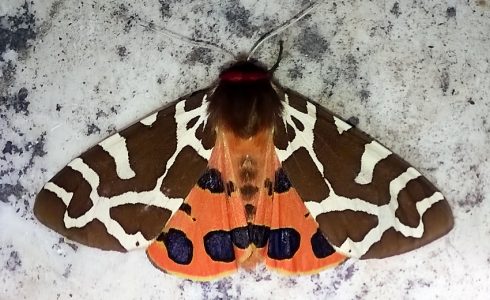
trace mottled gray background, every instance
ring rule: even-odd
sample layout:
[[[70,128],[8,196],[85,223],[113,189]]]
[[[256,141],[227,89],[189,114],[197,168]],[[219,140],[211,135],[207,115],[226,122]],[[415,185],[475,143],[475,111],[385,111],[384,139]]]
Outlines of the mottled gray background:
[[[33,199],[44,183],[73,158],[114,131],[125,127],[171,100],[212,83],[223,65],[233,59],[220,51],[198,47],[165,36],[161,30],[147,30],[136,22],[140,19],[193,38],[211,41],[234,53],[247,52],[261,35],[295,15],[308,1],[149,1],[140,2],[51,0],[41,1],[1,0],[0,9],[0,299],[92,299],[257,298],[402,299],[483,299],[490,294],[490,148],[488,115],[490,111],[490,1],[331,1],[317,6],[310,15],[281,34],[286,49],[276,76],[281,83],[321,103],[381,141],[414,165],[442,190],[453,208],[456,225],[449,235],[419,250],[385,260],[349,261],[339,267],[317,275],[292,278],[281,277],[260,267],[252,272],[241,271],[230,277],[213,283],[196,283],[163,274],[151,265],[142,251],[125,254],[104,252],[70,243],[38,223],[32,216]],[[271,66],[277,54],[277,38],[265,44],[255,56]]]

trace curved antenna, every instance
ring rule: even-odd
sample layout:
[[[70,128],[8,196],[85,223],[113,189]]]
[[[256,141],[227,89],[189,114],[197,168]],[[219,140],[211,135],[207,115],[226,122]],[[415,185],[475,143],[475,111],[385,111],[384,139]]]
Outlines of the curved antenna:
[[[309,5],[304,8],[297,14],[290,19],[274,29],[271,30],[260,37],[258,41],[254,44],[249,53],[247,57],[247,61],[249,61],[257,49],[267,40],[277,35],[306,16],[309,12],[310,13],[317,4],[316,0]]]
[[[279,51],[277,59],[275,63],[268,71],[271,74],[273,74],[278,67],[280,62],[282,58],[283,48],[283,42],[281,39],[279,42]]]
[[[183,35],[173,31],[156,25],[152,22],[145,22],[140,19],[136,20],[132,19],[138,22],[137,24],[141,26],[146,29],[151,30],[155,32],[161,33],[165,36],[179,41],[186,42],[192,45],[199,47],[203,47],[205,48],[218,50],[234,58],[237,56],[230,51],[220,46],[209,41],[194,39]]]

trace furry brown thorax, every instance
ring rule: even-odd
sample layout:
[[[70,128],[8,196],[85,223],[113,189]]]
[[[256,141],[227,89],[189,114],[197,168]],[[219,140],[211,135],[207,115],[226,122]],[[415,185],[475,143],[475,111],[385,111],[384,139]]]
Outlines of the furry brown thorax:
[[[248,138],[256,134],[259,130],[272,127],[276,119],[280,117],[282,110],[282,105],[280,97],[274,89],[271,82],[271,72],[260,66],[254,63],[245,61],[236,63],[223,71],[220,75],[220,80],[217,87],[210,97],[208,110],[211,122],[215,125],[223,125],[231,129],[234,133],[243,138]]]

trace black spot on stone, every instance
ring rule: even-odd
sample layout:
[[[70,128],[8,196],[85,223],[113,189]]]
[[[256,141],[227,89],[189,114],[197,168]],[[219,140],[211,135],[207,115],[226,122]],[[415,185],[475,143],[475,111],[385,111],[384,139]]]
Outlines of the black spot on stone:
[[[101,132],[100,128],[96,125],[92,123],[87,126],[87,134],[88,136],[94,134],[99,133]]]
[[[203,239],[206,253],[210,256],[210,258],[216,261],[227,262],[231,262],[235,260],[233,245],[231,235],[229,232],[220,230],[216,231],[212,231],[206,234]]]
[[[446,11],[446,17],[448,18],[452,18],[456,17],[456,8],[454,7],[448,7]]]
[[[264,182],[264,186],[267,190],[267,194],[270,196],[272,196],[273,192],[273,185],[270,179],[268,178],[266,178]]]
[[[194,126],[197,122],[199,120],[199,116],[197,116],[193,118],[186,124],[186,129],[188,130]]]
[[[60,111],[62,107],[60,104],[56,104],[56,111]]]
[[[249,185],[251,184],[247,184],[241,187],[240,188],[240,192],[242,196],[246,199],[249,199],[253,197],[258,191],[259,190],[257,186]]]
[[[468,101],[467,102],[472,105],[476,104],[475,103],[475,101],[470,97]]]
[[[191,241],[187,237],[184,232],[171,227],[167,233],[162,233],[158,236],[157,241],[162,241],[167,249],[168,255],[171,260],[179,264],[188,265],[192,261],[193,253],[193,246]]]
[[[302,78],[303,78],[303,72],[301,72],[305,69],[298,67],[300,66],[295,66],[295,67],[288,69],[287,73],[290,79],[296,80]]]
[[[34,15],[30,11],[29,2],[26,1],[18,11],[18,15],[10,16],[0,15],[0,61],[2,61],[2,54],[6,52],[9,49],[16,51],[26,50],[30,46],[28,41],[36,38],[36,32]]]
[[[396,1],[390,11],[390,13],[391,13],[397,17],[398,17],[402,14],[401,13],[399,9],[399,3],[397,2]]]
[[[371,94],[371,92],[367,90],[364,90],[364,89],[360,91],[360,98],[362,102],[364,102],[368,100]]]
[[[180,210],[184,212],[188,215],[191,216],[191,213],[192,209],[190,205],[186,203],[184,203],[179,207],[179,211]]]
[[[232,1],[227,9],[225,13],[225,19],[231,24],[226,28],[235,34],[251,38],[260,27],[251,24],[251,15],[250,11],[245,8],[240,2]]]
[[[3,154],[21,154],[23,153],[23,149],[18,147],[11,142],[13,141],[7,141],[5,145],[3,150],[2,151]]]
[[[17,251],[11,251],[10,256],[7,260],[5,264],[5,269],[7,269],[9,271],[15,271],[17,268],[22,266],[22,262]]]
[[[258,225],[250,224],[249,222],[248,229],[248,233],[250,240],[250,242],[256,246],[257,248],[261,248],[265,247],[269,238],[270,230],[270,228],[266,226],[262,225]]]
[[[117,49],[117,53],[120,57],[121,59],[126,57],[129,53],[127,50],[128,49],[124,46],[118,46]]]
[[[185,62],[190,64],[191,65],[195,65],[196,63],[200,63],[205,65],[209,65],[213,64],[214,60],[213,54],[211,50],[207,48],[205,48],[199,47],[194,49],[188,54],[187,54]]]
[[[291,118],[296,127],[299,131],[303,131],[305,128],[303,124],[303,123],[293,116],[291,116]]]
[[[323,235],[321,231],[318,229],[316,233],[311,237],[311,244],[314,255],[318,258],[324,258],[331,255],[335,253],[335,252],[334,248],[330,245]]]
[[[6,87],[12,84],[14,80],[16,71],[16,66],[13,62],[9,60],[8,62],[4,64],[1,71],[2,71],[3,79],[0,83],[0,88],[5,87]],[[0,55],[0,61],[2,61],[2,57]]]
[[[19,199],[24,195],[28,192],[27,191],[19,182],[14,185],[6,183],[4,184],[0,184],[0,201],[5,202],[3,203],[8,203],[8,199],[11,195],[12,196],[17,199]]]
[[[0,111],[2,111],[4,106],[7,109],[12,109],[17,113],[22,113],[27,116],[29,113],[28,107],[30,103],[30,102],[26,100],[28,95],[28,90],[25,88],[21,88],[17,93],[16,95],[12,95],[0,96]]]
[[[329,42],[318,32],[318,28],[314,27],[315,28],[308,28],[303,31],[297,38],[297,45],[299,45],[299,49],[300,53],[313,59],[317,59],[321,58],[323,54],[329,50]]]
[[[108,117],[109,115],[107,113],[100,109],[98,109],[98,111],[96,113],[96,120],[102,117]]]
[[[274,190],[274,192],[279,193],[287,192],[291,187],[292,185],[288,177],[282,168],[280,168],[276,171],[275,175]]]
[[[170,1],[166,0],[159,0],[160,7],[159,9],[162,19],[165,19],[171,17],[171,12]]]
[[[246,248],[250,245],[250,241],[249,234],[248,226],[244,227],[241,227],[231,230],[231,238],[234,245],[241,249],[245,249]]]
[[[199,187],[203,189],[207,189],[212,193],[220,193],[224,192],[224,188],[223,183],[221,176],[221,174],[218,170],[214,169],[207,169],[205,173],[199,179],[197,183]]]
[[[43,132],[40,137],[37,138],[35,142],[29,142],[25,145],[24,150],[25,151],[32,151],[31,156],[27,165],[24,167],[23,172],[25,173],[29,167],[32,167],[34,163],[34,159],[37,157],[43,157],[48,152],[44,151],[45,141],[46,132]]]
[[[301,238],[299,233],[295,229],[291,228],[280,228],[271,230],[268,242],[268,250],[267,254],[270,258],[278,260],[288,259],[292,258],[299,248]]]
[[[359,119],[357,117],[354,116],[350,117],[348,120],[347,118],[347,123],[348,123],[353,126],[356,127],[359,123]]]
[[[445,70],[444,70],[441,75],[440,84],[440,88],[442,89],[443,93],[446,93],[448,89],[449,85],[449,73]]]
[[[63,277],[68,278],[71,272],[72,264],[68,264],[66,268],[65,269],[64,273],[62,275]]]
[[[356,59],[352,54],[348,54],[343,60],[342,63],[342,67],[341,69],[346,79],[350,82],[354,81],[357,77],[358,73],[358,69],[359,69],[357,60]]]

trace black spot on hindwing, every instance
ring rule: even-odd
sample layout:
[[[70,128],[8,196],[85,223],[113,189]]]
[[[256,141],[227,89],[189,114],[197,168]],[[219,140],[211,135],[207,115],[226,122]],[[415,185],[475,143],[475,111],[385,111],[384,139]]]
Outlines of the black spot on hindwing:
[[[270,228],[266,226],[260,225],[249,224],[248,227],[248,232],[250,240],[250,242],[254,244],[257,248],[261,248],[265,247],[269,238],[270,232]]]
[[[288,177],[282,168],[280,168],[276,171],[275,175],[274,190],[274,192],[279,193],[287,192],[291,187],[292,185]]]
[[[233,244],[237,247],[241,249],[243,249],[247,248],[250,244],[250,240],[249,236],[248,225],[244,227],[234,228],[231,232],[231,236]]]
[[[168,253],[168,257],[173,261],[178,264],[187,265],[192,261],[193,253],[193,246],[191,241],[187,237],[184,232],[173,228],[171,228],[165,233],[162,232],[158,237],[157,240],[163,242],[166,248]]]
[[[331,246],[323,235],[321,231],[318,229],[316,233],[311,237],[311,244],[314,255],[318,258],[324,258],[329,256],[335,253],[335,249]]]
[[[206,234],[203,239],[206,253],[215,261],[227,262],[231,262],[235,260],[235,256],[233,247],[232,238],[230,233],[222,230],[218,230],[216,231],[212,231]]]
[[[299,248],[301,238],[299,232],[292,228],[280,228],[276,229],[270,230],[269,240],[268,241],[268,250],[267,254],[270,258],[278,260],[288,259],[292,258]]]
[[[200,188],[209,190],[212,193],[223,193],[224,191],[224,185],[222,180],[221,173],[216,169],[207,169],[205,173],[199,179],[197,183]]]

